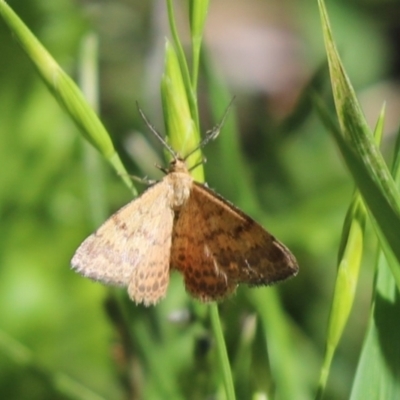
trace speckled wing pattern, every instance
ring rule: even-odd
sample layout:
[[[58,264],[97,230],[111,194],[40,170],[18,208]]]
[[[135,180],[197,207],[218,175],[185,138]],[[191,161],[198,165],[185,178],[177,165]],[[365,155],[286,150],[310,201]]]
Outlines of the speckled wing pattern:
[[[137,303],[143,303],[149,305],[157,303],[166,293],[169,281],[171,238],[174,214],[171,208],[169,194],[171,190],[164,179],[148,189],[138,198],[129,203],[114,214],[94,233],[83,242],[76,252],[71,262],[73,269],[87,277],[107,284],[128,286],[129,297]]]
[[[171,260],[171,265],[183,274],[186,288],[192,295],[203,301],[211,301],[221,299],[235,290],[239,283],[244,283],[252,286],[267,285],[283,280],[297,273],[298,269],[297,262],[288,249],[253,220],[231,204],[205,186],[195,182],[192,187],[191,194],[186,203],[175,217],[172,239]]]

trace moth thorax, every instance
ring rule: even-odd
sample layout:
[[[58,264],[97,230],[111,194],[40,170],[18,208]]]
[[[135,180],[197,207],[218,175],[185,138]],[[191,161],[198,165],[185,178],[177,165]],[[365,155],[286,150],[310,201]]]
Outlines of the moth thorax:
[[[172,198],[171,205],[174,210],[179,210],[185,203],[189,199],[191,191],[193,180],[191,176],[187,173],[174,172],[176,173],[170,173],[168,176],[172,190]]]

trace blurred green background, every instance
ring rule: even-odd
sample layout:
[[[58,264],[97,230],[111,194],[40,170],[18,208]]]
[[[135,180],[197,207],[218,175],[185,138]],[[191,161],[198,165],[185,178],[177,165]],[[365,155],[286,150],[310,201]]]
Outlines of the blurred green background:
[[[107,164],[93,169],[86,167],[88,149],[76,128],[54,100],[1,20],[0,25],[0,286],[0,394],[9,399],[85,398],[89,399],[160,398],[206,398],[204,393],[212,393],[218,377],[211,332],[201,316],[205,310],[186,296],[180,275],[174,276],[166,300],[151,310],[127,302],[123,289],[112,292],[112,298],[123,302],[126,315],[115,318],[108,288],[85,279],[70,270],[69,262],[78,245],[103,219],[130,200],[131,194]],[[220,139],[205,148],[207,184],[259,221],[293,250],[301,267],[297,277],[277,287],[295,337],[293,358],[305,391],[299,398],[312,398],[322,358],[342,224],[354,187],[330,138],[310,108],[300,102],[311,81],[329,99],[328,76],[324,66],[324,52],[317,2],[212,0],[206,28],[205,49],[215,72],[236,98],[234,106],[243,164],[227,164],[222,147],[235,140],[232,132],[222,131]],[[163,130],[159,86],[163,67],[164,45],[168,30],[164,1],[144,2],[138,0],[96,1],[9,1],[10,5],[66,71],[77,80],[82,40],[91,31],[99,40],[99,64],[100,116],[132,175],[160,177],[153,164],[161,159],[162,151],[139,118],[134,102],[138,101],[156,128]],[[400,5],[394,1],[329,1],[327,3],[339,50],[372,127],[384,100],[388,103],[384,149],[389,155],[398,123],[399,23]],[[251,289],[240,286],[237,294],[220,305],[227,345],[241,389],[237,396],[244,399],[256,387],[269,389],[268,364],[254,305],[268,288]],[[326,398],[348,399],[368,317],[372,286],[372,256],[375,244],[373,238],[367,242],[355,306],[333,366]],[[209,83],[203,73],[199,87],[200,109],[203,132],[216,124],[208,103]],[[186,2],[175,2],[182,37],[187,32]],[[238,191],[235,179],[238,168],[247,176],[246,191]],[[121,343],[128,339],[134,357],[125,361]],[[127,318],[132,326],[129,339],[121,330],[120,319]],[[196,320],[175,322],[187,310],[196,316]],[[89,197],[98,195],[99,213],[90,206]]]

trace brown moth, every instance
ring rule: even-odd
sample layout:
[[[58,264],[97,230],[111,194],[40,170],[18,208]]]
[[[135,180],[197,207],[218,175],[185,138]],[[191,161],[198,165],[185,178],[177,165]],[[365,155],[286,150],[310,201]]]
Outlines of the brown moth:
[[[139,110],[147,124],[173,156],[165,177],[114,214],[79,246],[71,262],[73,269],[84,276],[106,284],[126,286],[131,299],[146,306],[155,304],[166,295],[171,270],[177,269],[183,275],[187,291],[194,297],[203,301],[213,301],[222,299],[233,292],[240,282],[251,286],[269,285],[295,275],[298,271],[297,262],[289,250],[256,222],[206,186],[193,180],[184,159],[180,158],[148,122],[143,113]],[[222,122],[206,136],[201,146],[218,135]]]

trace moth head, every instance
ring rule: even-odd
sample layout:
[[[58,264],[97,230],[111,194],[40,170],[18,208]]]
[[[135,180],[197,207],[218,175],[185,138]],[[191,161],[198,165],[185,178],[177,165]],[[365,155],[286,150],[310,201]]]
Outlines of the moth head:
[[[176,172],[174,173],[179,172],[188,173],[188,169],[186,165],[186,163],[184,159],[180,157],[175,157],[170,163],[167,172],[169,173]]]

